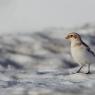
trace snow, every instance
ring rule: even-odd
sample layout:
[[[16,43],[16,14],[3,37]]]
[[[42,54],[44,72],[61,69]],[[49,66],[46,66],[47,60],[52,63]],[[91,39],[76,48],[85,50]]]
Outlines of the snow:
[[[0,35],[0,85],[0,95],[77,95],[75,94],[82,95],[95,95],[95,90],[94,92],[95,84],[95,64],[91,64],[91,72],[93,73],[88,75],[84,73],[87,71],[87,67],[84,68],[81,72],[82,73],[76,73],[76,72],[78,68],[74,62],[72,58],[70,53],[69,42],[64,39],[65,35],[73,30],[81,35],[85,41],[85,42],[90,44],[92,49],[95,50],[94,38],[95,36],[95,28],[93,24],[92,26],[86,27],[85,28],[81,26],[81,27],[70,29],[61,28],[57,28],[43,29],[42,31],[29,33],[29,32],[19,34],[17,33],[13,34],[9,33],[10,34],[4,34]]]

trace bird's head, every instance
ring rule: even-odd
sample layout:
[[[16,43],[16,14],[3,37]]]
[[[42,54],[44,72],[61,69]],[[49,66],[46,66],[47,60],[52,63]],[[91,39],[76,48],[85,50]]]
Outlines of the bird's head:
[[[80,35],[77,33],[74,32],[70,33],[64,38],[67,39],[71,41],[80,41],[81,39]]]

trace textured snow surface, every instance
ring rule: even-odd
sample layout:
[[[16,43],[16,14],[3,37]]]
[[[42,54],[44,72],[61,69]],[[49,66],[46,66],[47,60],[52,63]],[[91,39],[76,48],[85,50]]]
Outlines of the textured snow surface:
[[[91,66],[91,74],[85,74],[87,71],[87,67],[84,67],[81,71],[81,73],[76,73],[77,69],[79,68],[78,66],[73,60],[70,53],[70,43],[64,39],[65,36],[68,32],[75,31],[81,34],[83,40],[89,45],[90,45],[91,49],[95,52],[95,28],[90,26],[83,26],[83,27],[71,29],[59,29],[55,28],[51,29],[45,29],[39,32],[23,33],[6,34],[0,35],[0,95],[95,95],[95,66],[93,63]]]

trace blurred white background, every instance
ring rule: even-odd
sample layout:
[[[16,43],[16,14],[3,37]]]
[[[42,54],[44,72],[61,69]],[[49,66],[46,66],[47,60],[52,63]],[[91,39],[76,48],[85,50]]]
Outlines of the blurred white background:
[[[91,22],[95,22],[95,11],[94,13],[95,5],[95,0],[0,0],[0,32],[12,32],[23,31],[27,31],[38,30],[47,27],[71,27],[83,24],[84,23]]]

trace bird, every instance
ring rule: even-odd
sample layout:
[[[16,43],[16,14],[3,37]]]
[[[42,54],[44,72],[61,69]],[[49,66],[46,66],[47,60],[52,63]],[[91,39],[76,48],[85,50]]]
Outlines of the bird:
[[[71,45],[71,53],[72,57],[76,64],[77,63],[80,67],[76,73],[79,73],[84,66],[87,65],[88,66],[87,70],[88,69],[86,74],[90,74],[91,73],[90,68],[90,64],[95,62],[95,54],[88,45],[84,42],[79,34],[74,32],[70,32],[72,33],[68,33],[65,38],[66,39],[68,39],[70,41]]]

